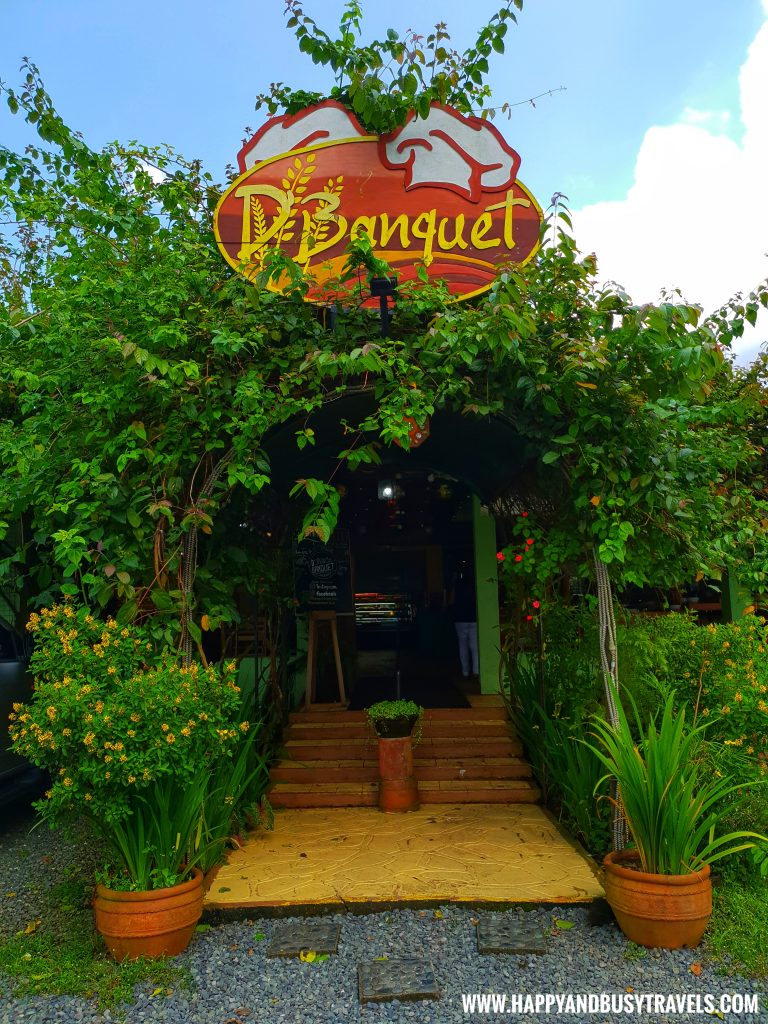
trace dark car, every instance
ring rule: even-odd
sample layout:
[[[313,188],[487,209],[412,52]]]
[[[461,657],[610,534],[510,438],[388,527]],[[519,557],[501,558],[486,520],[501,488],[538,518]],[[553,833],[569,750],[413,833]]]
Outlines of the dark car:
[[[28,648],[23,639],[6,620],[0,617],[0,805],[6,805],[11,802],[28,800],[40,795],[45,785],[45,774],[9,749],[8,717],[15,702],[28,702],[32,693],[32,677],[28,669]]]

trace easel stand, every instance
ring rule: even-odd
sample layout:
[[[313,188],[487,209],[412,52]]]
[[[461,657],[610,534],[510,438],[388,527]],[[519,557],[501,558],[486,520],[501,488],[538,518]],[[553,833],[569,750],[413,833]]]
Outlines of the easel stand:
[[[329,623],[335,662],[339,699],[342,704],[346,704],[346,699],[337,628],[337,615],[335,611],[312,611],[309,616],[307,656],[305,704],[308,708],[315,700],[316,690],[317,656],[319,633],[319,624],[325,622]]]

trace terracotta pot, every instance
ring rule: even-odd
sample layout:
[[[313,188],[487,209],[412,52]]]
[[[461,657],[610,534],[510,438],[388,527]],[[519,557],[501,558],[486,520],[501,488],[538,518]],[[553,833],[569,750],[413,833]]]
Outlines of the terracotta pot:
[[[712,890],[709,865],[702,870],[682,875],[665,875],[646,873],[639,870],[639,858],[633,849],[609,853],[604,859],[606,897],[621,929],[627,938],[639,945],[673,949],[684,947],[692,948],[699,944],[712,912]]]
[[[379,807],[383,812],[405,812],[419,809],[419,799],[416,781],[413,774],[413,755],[411,737],[410,735],[399,738],[378,738],[380,784],[379,791]]]
[[[203,893],[203,873],[193,868],[193,878],[172,887],[140,892],[112,890],[98,884],[94,907],[96,924],[113,959],[120,961],[145,957],[176,956],[188,946],[202,913]]]
[[[419,716],[402,716],[395,718],[381,718],[373,719],[373,725],[377,736],[387,738],[401,738],[410,736]]]

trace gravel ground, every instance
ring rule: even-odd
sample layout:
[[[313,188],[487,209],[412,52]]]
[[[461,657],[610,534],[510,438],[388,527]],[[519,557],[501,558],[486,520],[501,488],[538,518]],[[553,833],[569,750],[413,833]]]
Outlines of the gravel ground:
[[[730,1021],[768,1022],[764,984],[737,977],[725,977],[704,960],[698,977],[690,971],[700,954],[689,951],[637,951],[628,946],[616,926],[582,906],[504,912],[537,923],[547,934],[547,952],[540,956],[482,956],[477,953],[475,934],[476,911],[447,905],[438,912],[406,910],[367,915],[341,914],[331,918],[341,924],[340,952],[319,963],[266,958],[266,949],[275,929],[287,920],[258,919],[216,926],[196,935],[189,949],[177,960],[190,971],[194,983],[189,991],[177,990],[171,997],[153,996],[151,988],[137,991],[136,1002],[119,1012],[99,1011],[92,1001],[67,997],[12,997],[6,980],[0,978],[0,1024],[101,1024],[121,1018],[129,1024],[317,1024],[407,1022],[415,1024],[443,1024],[519,1020],[533,1023],[556,1020],[555,1013],[464,1012],[462,993],[614,993],[711,994],[763,993],[758,1014],[725,1017]],[[29,833],[30,820],[23,818],[0,835],[0,934],[12,934],[46,911],[46,892],[72,875],[72,864],[90,860],[98,864],[99,854],[76,837],[64,841],[41,828]],[[430,960],[442,993],[440,1001],[358,1004],[356,965],[383,957],[395,958],[410,955]],[[659,1024],[691,1018],[655,1012],[626,1016],[611,1011],[591,1014],[575,1013],[559,1019],[595,1024],[626,1019]],[[573,923],[571,929],[554,926],[555,918]]]

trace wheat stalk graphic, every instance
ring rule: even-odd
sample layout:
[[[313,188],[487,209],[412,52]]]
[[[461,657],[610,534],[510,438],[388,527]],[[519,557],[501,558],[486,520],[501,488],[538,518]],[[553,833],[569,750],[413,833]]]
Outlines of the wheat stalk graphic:
[[[309,221],[309,236],[314,240],[315,246],[327,237],[330,227],[330,222],[326,220],[318,222],[313,214]],[[344,187],[343,183],[344,177],[342,174],[335,178],[328,178],[323,188],[324,193],[330,195],[340,195]],[[311,251],[305,264],[305,271],[308,267],[311,260]]]
[[[305,193],[309,182],[315,169],[314,165],[317,155],[309,152],[306,156],[306,167],[300,158],[295,158],[293,167],[288,169],[285,177],[281,183],[284,190],[293,196],[294,201],[288,218],[279,231],[275,243],[278,247],[294,238],[294,229],[298,212],[298,206],[296,199]]]

